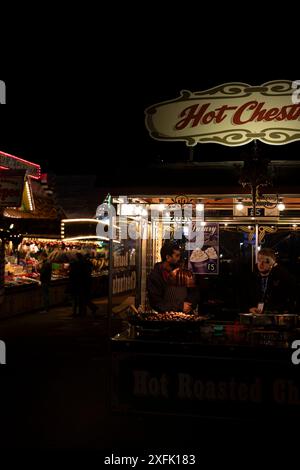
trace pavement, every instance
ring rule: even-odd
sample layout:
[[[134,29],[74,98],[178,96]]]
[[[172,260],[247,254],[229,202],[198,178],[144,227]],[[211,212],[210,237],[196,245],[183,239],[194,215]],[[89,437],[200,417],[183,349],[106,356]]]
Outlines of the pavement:
[[[61,307],[52,309],[47,313],[37,312],[0,321],[0,338],[6,342],[7,364],[0,367],[0,395],[1,447],[42,448],[100,448],[110,445],[107,431],[109,412],[107,392],[109,357],[108,321],[106,311],[106,302],[98,299],[99,313],[97,317],[73,318],[71,307]],[[114,321],[115,329],[119,322]]]
[[[0,339],[6,341],[7,365],[0,365],[0,449],[68,449],[99,450],[113,452],[131,449],[147,450],[156,449],[187,449],[192,445],[204,449],[210,442],[221,442],[226,436],[233,440],[239,435],[244,436],[240,429],[233,423],[238,432],[232,431],[231,423],[219,421],[207,421],[173,416],[144,416],[112,413],[110,405],[110,371],[111,357],[109,336],[121,330],[122,321],[117,316],[113,319],[111,334],[108,330],[107,304],[105,299],[98,299],[99,312],[96,319],[90,315],[85,318],[73,318],[70,306],[54,308],[48,313],[37,312],[0,321]]]
[[[145,449],[145,443],[160,446],[166,441],[166,433],[171,429],[178,434],[182,424],[171,419],[152,417],[112,413],[110,405],[110,372],[111,358],[109,337],[122,329],[122,321],[116,315],[112,322],[111,334],[108,330],[107,304],[105,299],[99,299],[95,301],[99,308],[97,317],[73,318],[71,306],[53,308],[47,313],[36,312],[0,321],[0,339],[5,340],[7,353],[7,364],[0,367],[0,449],[41,449],[72,449],[117,451],[115,449]]]

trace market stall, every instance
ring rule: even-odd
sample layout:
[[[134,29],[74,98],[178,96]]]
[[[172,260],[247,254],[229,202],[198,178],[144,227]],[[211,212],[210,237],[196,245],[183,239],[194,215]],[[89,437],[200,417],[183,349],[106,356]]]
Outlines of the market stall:
[[[247,293],[247,273],[253,273],[259,251],[264,247],[274,248],[281,263],[294,275],[299,287],[300,275],[300,220],[299,216],[300,198],[293,194],[268,195],[268,200],[260,200],[256,208],[256,217],[252,211],[251,194],[243,191],[233,194],[193,194],[181,196],[160,194],[153,196],[141,195],[117,196],[112,199],[114,206],[112,224],[125,225],[129,237],[129,226],[135,225],[137,235],[130,242],[135,244],[137,281],[135,288],[126,299],[120,298],[115,289],[117,274],[113,265],[110,289],[111,314],[123,318],[123,328],[112,337],[113,397],[112,407],[115,412],[168,413],[226,417],[241,416],[247,419],[270,416],[289,417],[300,412],[300,387],[299,376],[291,359],[293,351],[290,347],[300,334],[299,305],[297,301],[292,312],[285,309],[260,315],[250,314],[245,308],[244,297]],[[147,278],[155,263],[160,261],[160,249],[164,242],[174,239],[179,224],[183,230],[179,241],[185,267],[194,273],[200,298],[197,309],[188,315],[181,312],[156,312],[150,307],[146,284]],[[200,245],[188,250],[190,232],[196,229],[204,233]],[[184,207],[190,206],[190,216],[184,217]],[[115,261],[116,245],[111,243]],[[129,241],[120,239],[121,245]]]
[[[42,253],[47,253],[52,269],[52,277],[50,287],[50,306],[58,305],[69,301],[68,290],[70,263],[76,259],[76,254],[81,253],[89,258],[93,266],[92,279],[92,295],[97,297],[107,295],[108,263],[108,243],[79,240],[69,242],[55,239],[23,237],[20,242],[18,237],[15,242],[7,240],[5,246],[5,285],[6,295],[1,311],[2,316],[12,315],[16,312],[23,313],[37,310],[42,308],[42,298],[40,286],[40,275],[39,268]]]
[[[124,328],[112,337],[112,408],[117,413],[154,413],[240,419],[294,419],[300,415],[300,382],[293,350],[300,333],[298,292],[300,283],[299,268],[300,253],[299,234],[300,213],[299,184],[291,174],[285,184],[280,183],[282,174],[287,170],[282,161],[275,164],[260,151],[267,144],[277,145],[299,140],[299,104],[293,100],[294,84],[287,80],[268,82],[256,87],[239,82],[223,84],[204,91],[183,91],[175,98],[149,106],[145,111],[145,124],[152,139],[166,141],[184,141],[190,148],[188,161],[178,161],[165,165],[163,159],[146,174],[154,180],[149,189],[139,183],[134,189],[119,191],[120,196],[113,198],[116,207],[112,214],[128,215],[127,231],[122,232],[128,237],[131,216],[137,225],[139,281],[135,293],[135,304],[124,316]],[[199,161],[193,161],[193,149],[196,144],[209,142],[228,146],[228,154],[234,155],[229,148],[252,142],[244,153],[242,161],[208,162],[202,166],[206,145],[202,145]],[[160,249],[166,240],[177,240],[181,248],[162,251],[162,262],[153,269],[154,263],[160,261]],[[196,308],[188,294],[187,285],[186,278],[199,294]],[[288,275],[276,278],[274,273],[279,273],[278,262],[287,267]],[[185,301],[173,302],[180,292],[185,292]],[[293,274],[297,283],[292,296],[293,281],[284,283]],[[256,289],[259,294],[255,303],[248,300]],[[110,282],[110,305],[114,304],[112,284]],[[164,307],[179,304],[182,310]],[[255,285],[250,284],[251,274],[255,274]],[[273,298],[278,302],[271,302],[271,286]],[[181,250],[182,264],[178,267]],[[117,224],[123,223],[114,216]]]

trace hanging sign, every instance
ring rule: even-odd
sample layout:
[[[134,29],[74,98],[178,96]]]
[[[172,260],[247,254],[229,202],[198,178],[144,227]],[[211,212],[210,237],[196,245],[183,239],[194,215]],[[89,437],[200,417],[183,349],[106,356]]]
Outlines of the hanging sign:
[[[185,141],[188,146],[193,146],[199,143],[217,143],[229,146],[242,145],[256,139],[268,144],[286,144],[300,139],[300,102],[295,97],[297,81],[282,80],[268,82],[260,86],[253,86],[242,83],[228,83],[204,91],[194,92],[183,90],[178,98],[156,104],[146,109],[146,125],[151,137],[158,140]]]
[[[206,275],[215,274],[213,275],[219,274],[219,223],[204,223],[206,224],[201,226],[197,229],[203,231],[204,235],[202,244],[198,246],[193,250],[189,251],[189,268],[193,273],[198,274],[202,274]]]
[[[26,174],[31,177],[35,179],[39,179],[41,174],[41,169],[40,165],[33,163],[15,156],[2,152],[0,152],[0,169],[4,169],[19,170],[23,169],[26,170]]]

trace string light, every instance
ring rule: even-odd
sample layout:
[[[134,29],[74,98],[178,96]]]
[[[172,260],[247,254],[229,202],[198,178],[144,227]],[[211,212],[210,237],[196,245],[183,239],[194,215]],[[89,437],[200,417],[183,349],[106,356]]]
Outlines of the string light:
[[[285,205],[282,201],[278,203],[277,206],[278,210],[280,211],[284,211],[285,209]]]
[[[26,190],[26,191],[29,203],[30,211],[33,211],[34,209],[31,193],[30,188],[28,181],[27,180],[25,184]]]
[[[8,158],[24,164],[24,166],[34,167],[36,175],[34,174],[29,174],[29,168],[27,171],[29,176],[34,179],[40,179],[41,175],[41,169],[40,165],[33,163],[21,158],[4,152],[0,152],[0,158],[1,156],[1,155],[5,157],[10,157]]]
[[[102,240],[109,241],[109,239],[108,237],[98,236],[87,236],[83,235],[85,236],[80,236],[69,238],[65,238],[64,241],[68,241],[83,240]],[[113,240],[114,243],[121,243],[121,242],[117,240]]]
[[[89,218],[77,218],[75,219],[62,219],[61,224],[62,225],[64,225],[68,223],[85,223],[85,222],[98,224],[99,223],[103,225],[109,225],[109,219],[101,220]],[[113,227],[118,228],[120,228],[116,225],[113,225]]]

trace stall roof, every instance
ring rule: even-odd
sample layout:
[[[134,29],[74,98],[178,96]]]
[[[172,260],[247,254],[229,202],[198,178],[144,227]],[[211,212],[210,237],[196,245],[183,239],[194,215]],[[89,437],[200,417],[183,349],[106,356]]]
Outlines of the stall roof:
[[[24,210],[24,208],[6,208],[4,211],[4,217],[11,217],[21,219],[62,219],[65,215],[63,211],[60,206],[59,207],[51,194],[47,194],[47,192],[39,182],[35,181],[31,183],[31,187],[32,205],[33,210]]]
[[[22,158],[0,151],[0,167],[3,169],[14,169],[12,170],[21,169],[25,169],[28,176],[29,176],[35,179],[40,179],[41,173],[41,169],[40,165],[36,164],[37,163],[30,162]]]
[[[171,194],[191,194],[203,196],[210,196],[215,195],[227,197],[237,197],[249,194],[249,187],[244,188],[239,184],[239,180],[244,161],[208,162],[201,162],[187,161],[189,162],[162,163],[149,167],[146,173],[141,172],[138,178],[134,173],[131,179],[123,178],[122,175],[117,175],[114,186],[109,187],[102,183],[101,188],[103,193],[110,193],[116,195],[165,196]],[[295,161],[271,160],[269,167],[270,174],[273,182],[272,186],[265,191],[271,194],[279,194],[283,196],[300,196],[300,190],[299,176],[300,166],[300,162]]]

